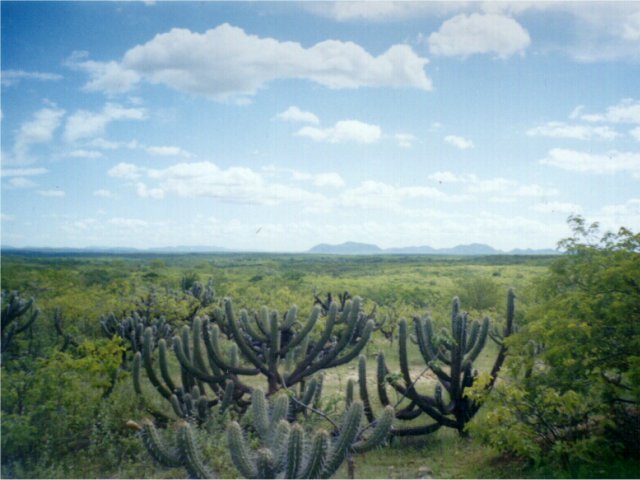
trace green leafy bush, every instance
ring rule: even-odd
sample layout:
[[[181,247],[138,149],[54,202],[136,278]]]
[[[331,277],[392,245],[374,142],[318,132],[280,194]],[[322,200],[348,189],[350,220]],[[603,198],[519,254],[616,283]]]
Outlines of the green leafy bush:
[[[509,341],[511,382],[502,384],[494,394],[484,424],[476,424],[476,430],[488,442],[499,450],[519,454],[539,463],[543,457],[570,469],[578,464],[593,465],[605,459],[638,452],[636,444],[640,429],[640,305],[640,235],[622,228],[617,234],[608,233],[600,236],[597,224],[589,225],[580,217],[572,217],[569,221],[575,235],[561,242],[567,253],[553,263],[547,276],[538,284],[537,295],[540,300],[526,315],[524,328]]]

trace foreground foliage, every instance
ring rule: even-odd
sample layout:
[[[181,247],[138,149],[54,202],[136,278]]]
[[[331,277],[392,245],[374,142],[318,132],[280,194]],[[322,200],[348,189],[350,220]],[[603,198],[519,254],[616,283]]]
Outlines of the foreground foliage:
[[[597,224],[587,225],[582,218],[571,218],[574,235],[560,243],[569,253],[553,262],[548,274],[538,283],[537,292],[540,302],[529,311],[525,324],[518,335],[507,342],[511,353],[509,365],[512,381],[503,383],[490,399],[485,421],[474,429],[488,442],[501,451],[514,453],[538,463],[552,459],[564,468],[582,468],[577,474],[589,475],[587,468],[624,455],[638,455],[637,444],[640,432],[640,236],[622,228],[617,234],[599,234]]]

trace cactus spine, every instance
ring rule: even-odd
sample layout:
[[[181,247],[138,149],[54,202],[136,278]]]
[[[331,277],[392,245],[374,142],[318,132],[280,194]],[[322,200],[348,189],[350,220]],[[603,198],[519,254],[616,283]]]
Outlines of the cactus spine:
[[[482,351],[490,334],[490,321],[487,317],[481,322],[469,320],[467,313],[460,310],[460,303],[457,297],[452,302],[451,330],[439,336],[434,335],[433,322],[429,316],[414,318],[414,336],[410,335],[406,320],[401,319],[399,323],[399,347],[400,377],[390,375],[382,352],[377,357],[377,389],[380,402],[383,406],[390,405],[386,389],[388,384],[406,400],[404,407],[396,410],[395,417],[401,420],[413,420],[424,413],[434,421],[422,426],[392,429],[392,434],[397,436],[420,435],[431,433],[444,426],[458,430],[463,435],[465,426],[478,411],[481,405],[468,397],[465,390],[472,386],[478,374],[473,368],[473,363]],[[408,353],[408,342],[410,338],[417,343],[427,369],[431,370],[438,380],[432,395],[420,393],[417,386],[419,378],[413,379],[409,370]],[[515,294],[510,288],[507,299],[507,315],[506,324],[498,340],[500,348],[490,373],[490,379],[484,389],[491,390],[505,358],[507,349],[502,341],[514,332]],[[366,360],[361,356],[359,367],[360,394],[369,422],[376,420],[369,399],[366,381]]]

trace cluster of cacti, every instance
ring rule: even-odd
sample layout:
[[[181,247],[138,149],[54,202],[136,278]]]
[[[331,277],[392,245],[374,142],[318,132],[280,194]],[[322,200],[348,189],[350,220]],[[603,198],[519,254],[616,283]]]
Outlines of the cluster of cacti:
[[[1,337],[0,352],[4,353],[11,344],[15,336],[25,331],[31,327],[39,316],[40,311],[34,307],[34,299],[24,300],[17,291],[9,293],[2,291],[1,296],[2,309],[1,318]]]
[[[213,304],[216,299],[215,290],[213,284],[213,280],[210,276],[206,286],[198,281],[194,281],[187,289],[183,278],[183,291],[198,300],[200,304],[203,308]]]
[[[433,421],[425,425],[395,429],[391,432],[396,436],[429,434],[444,426],[455,429],[463,434],[465,426],[481,406],[468,396],[466,390],[472,386],[479,373],[473,369],[473,363],[484,348],[490,327],[489,317],[480,322],[470,321],[466,312],[461,312],[459,300],[454,298],[451,317],[451,331],[444,330],[438,335],[434,334],[433,321],[429,316],[414,318],[415,335],[409,335],[406,319],[399,322],[399,346],[400,376],[391,376],[382,353],[377,356],[377,389],[380,403],[385,406],[391,403],[385,387],[388,383],[405,401],[405,406],[396,411],[396,418],[403,420],[412,420],[426,413]],[[410,338],[417,344],[427,369],[433,372],[438,381],[432,395],[419,392],[417,384],[421,377],[413,378],[409,370],[408,345]],[[369,422],[376,420],[370,403],[366,379],[366,359],[360,356],[359,371],[359,390]],[[515,297],[513,291],[509,290],[507,304],[507,321],[500,338],[506,338],[512,334],[514,327]],[[492,389],[506,355],[506,346],[501,341],[499,351],[492,368],[486,389]]]
[[[156,345],[162,339],[167,339],[171,338],[172,333],[172,328],[163,316],[151,319],[142,316],[135,310],[133,314],[119,320],[113,312],[100,318],[100,323],[103,334],[111,339],[115,334],[127,342],[129,350],[134,353],[142,350],[144,332],[147,328],[151,329],[153,340]]]
[[[240,425],[236,422],[231,422],[227,429],[229,447],[234,465],[245,478],[328,478],[335,473],[347,457],[354,452],[365,452],[382,444],[388,436],[393,420],[393,408],[387,408],[368,437],[364,438],[360,425],[363,413],[363,406],[361,402],[351,402],[342,421],[333,435],[323,429],[318,429],[309,441],[302,426],[296,423],[290,425],[285,418],[290,407],[290,399],[284,395],[273,400],[270,412],[262,390],[255,390],[252,397],[253,427],[260,440],[260,446],[256,449],[249,449]]]
[[[382,444],[388,436],[394,416],[392,407],[388,407],[370,433],[365,437],[365,429],[360,428],[363,411],[362,402],[351,402],[341,422],[331,434],[325,429],[318,429],[310,438],[299,423],[290,424],[287,420],[289,412],[293,406],[288,396],[281,395],[268,402],[262,390],[254,389],[252,397],[253,432],[258,435],[259,448],[250,448],[241,427],[237,422],[231,422],[227,428],[228,446],[233,463],[244,478],[330,478],[350,454],[368,451]],[[152,423],[146,420],[140,428],[144,444],[151,455],[157,462],[166,467],[184,467],[191,478],[213,478],[214,473],[202,454],[190,425],[184,422],[179,425],[174,446],[168,447]]]

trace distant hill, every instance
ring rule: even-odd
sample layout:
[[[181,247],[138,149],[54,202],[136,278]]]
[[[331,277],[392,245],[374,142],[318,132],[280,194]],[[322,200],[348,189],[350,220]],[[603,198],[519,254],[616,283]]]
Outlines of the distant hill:
[[[338,245],[320,244],[313,247],[307,253],[322,254],[342,254],[346,255],[355,254],[378,254],[384,252],[377,245],[353,242],[346,242]]]
[[[316,245],[306,252],[316,254],[359,255],[385,254],[426,255],[458,255],[462,256],[489,255],[502,255],[506,254],[515,255],[551,255],[558,254],[556,250],[546,249],[539,250],[529,249],[516,249],[506,252],[498,250],[488,245],[476,243],[464,245],[460,245],[450,248],[442,248],[438,249],[428,246],[394,247],[395,248],[382,249],[376,245],[354,242],[346,242],[338,245],[322,244]]]

